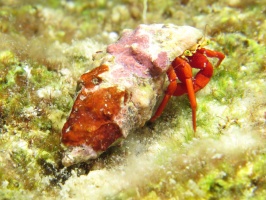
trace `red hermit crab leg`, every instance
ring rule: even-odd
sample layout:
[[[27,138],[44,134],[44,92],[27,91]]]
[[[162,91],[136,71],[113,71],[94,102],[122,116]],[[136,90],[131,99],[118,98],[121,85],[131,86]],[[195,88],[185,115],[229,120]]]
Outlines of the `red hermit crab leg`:
[[[202,48],[203,49],[199,49],[191,56],[187,56],[187,57],[192,68],[196,68],[201,70],[195,75],[193,86],[194,84],[194,92],[196,92],[200,90],[206,86],[210,80],[211,76],[212,78],[213,71],[213,67],[211,63],[208,60],[206,56],[211,57],[215,57],[219,59],[218,63],[216,64],[216,68],[221,63],[225,56],[222,53],[214,51],[209,50]]]
[[[192,114],[193,128],[195,132],[196,130],[196,109],[197,105],[193,86],[192,77],[192,71],[191,67],[187,62],[187,61],[181,58],[177,57],[172,63],[172,68],[171,66],[167,72],[167,73],[170,83],[166,91],[166,93],[162,101],[154,115],[151,119],[150,121],[153,121],[160,116],[164,109],[167,103],[172,95],[177,96],[183,95],[184,93],[188,93],[189,98],[192,110]],[[179,83],[175,82],[177,77],[181,82]]]
[[[150,119],[153,121],[160,116],[164,109],[171,96],[180,96],[187,93],[189,98],[192,110],[192,117],[193,129],[196,133],[196,112],[197,104],[195,94],[197,92],[206,86],[210,80],[213,73],[213,68],[212,64],[208,61],[207,57],[214,57],[220,59],[216,65],[219,66],[225,56],[222,53],[202,48],[196,51],[192,56],[186,56],[185,59],[177,57],[172,63],[172,67],[170,67],[167,73],[170,83],[166,91],[164,98],[161,103],[153,117]],[[192,80],[193,77],[192,72],[192,68],[201,69],[195,76],[194,80]],[[181,81],[178,83],[172,79],[176,79],[176,77]],[[174,72],[177,75],[173,75]]]
[[[192,76],[193,76],[191,67],[186,60],[183,59],[178,57],[178,58],[175,59],[172,64],[173,65],[178,78],[181,82],[179,83],[177,83],[177,88],[173,95],[175,96],[179,96],[185,93],[188,93],[189,100],[191,105],[192,113],[192,117],[193,129],[196,133],[196,111],[197,105],[194,88],[193,85]]]
[[[225,55],[224,54],[220,52],[207,49],[203,48],[199,49],[198,48],[197,52],[205,55],[208,57],[213,58],[217,58],[220,60],[216,63],[215,67],[218,67],[221,63],[225,57]]]
[[[177,81],[177,77],[173,67],[172,66],[168,69],[167,74],[170,84],[169,84],[165,93],[165,95],[160,105],[153,116],[150,120],[152,122],[156,120],[162,113],[168,102],[171,97],[176,90],[177,86],[176,79]]]

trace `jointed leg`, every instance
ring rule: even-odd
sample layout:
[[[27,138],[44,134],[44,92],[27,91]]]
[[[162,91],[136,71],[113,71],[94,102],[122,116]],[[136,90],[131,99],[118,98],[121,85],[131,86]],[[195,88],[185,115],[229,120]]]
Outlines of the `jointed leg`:
[[[215,51],[210,50],[203,48],[199,49],[198,48],[197,52],[207,56],[208,57],[213,58],[217,58],[220,60],[216,63],[215,67],[218,67],[221,63],[225,57],[225,55],[223,53]]]
[[[168,69],[167,74],[168,77],[170,82],[167,88],[166,93],[162,101],[154,115],[150,120],[151,121],[155,121],[162,113],[168,102],[170,98],[173,94],[175,92],[177,85],[177,81],[176,83],[177,78],[176,74],[172,66]]]
[[[150,119],[153,121],[160,116],[164,109],[171,96],[179,96],[187,93],[189,98],[192,110],[192,116],[193,128],[196,133],[196,112],[197,104],[196,100],[195,93],[201,89],[206,86],[212,76],[213,72],[213,68],[212,64],[208,61],[207,57],[214,57],[220,59],[216,65],[219,66],[225,56],[222,53],[202,48],[197,50],[191,57],[187,56],[188,61],[184,59],[177,57],[172,63],[172,67],[170,67],[167,73],[170,83],[168,87],[165,95],[161,103],[153,117]],[[194,80],[192,74],[192,68],[196,68],[201,70],[196,74]],[[177,77],[180,81],[178,84],[176,81]]]
[[[186,60],[177,57],[173,62],[167,73],[170,83],[166,91],[164,98],[161,103],[153,117],[152,117],[150,121],[154,121],[156,118],[160,116],[164,109],[167,103],[172,95],[177,96],[179,96],[185,93],[188,93],[188,95],[190,102],[192,110],[192,114],[193,128],[195,132],[196,130],[196,109],[197,105],[193,86],[192,77],[192,71],[190,66],[187,62]],[[182,83],[176,83],[177,77],[181,82]]]
[[[187,57],[189,61],[190,66],[193,68],[196,68],[201,70],[195,75],[194,82],[194,91],[196,92],[205,87],[208,83],[213,74],[213,67],[211,63],[209,62],[207,57],[205,56],[211,57],[215,57],[219,59],[218,63],[216,65],[217,67],[221,63],[225,56],[222,53],[209,50],[203,48],[198,50],[196,50],[198,51],[191,56],[192,57]]]
[[[188,94],[189,100],[191,105],[192,113],[192,117],[193,129],[195,133],[196,131],[196,114],[197,104],[195,94],[193,87],[192,79],[186,79],[186,83]]]
[[[176,58],[173,62],[172,64],[178,78],[181,82],[179,83],[177,83],[177,87],[176,90],[173,95],[175,96],[179,96],[185,93],[189,94],[188,95],[192,111],[192,116],[193,130],[196,131],[196,111],[197,105],[193,83],[192,77],[193,77],[192,71],[191,67],[187,61],[181,58]]]

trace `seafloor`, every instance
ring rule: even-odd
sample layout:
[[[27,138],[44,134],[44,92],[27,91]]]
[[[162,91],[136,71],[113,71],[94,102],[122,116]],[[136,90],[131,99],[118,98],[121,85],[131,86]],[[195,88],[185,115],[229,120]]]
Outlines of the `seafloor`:
[[[59,1],[7,0],[0,0],[0,9],[0,199],[146,199],[266,199],[266,46],[266,0],[224,0],[220,1],[164,0],[157,1],[153,0],[113,0],[78,1],[64,0]],[[105,49],[106,45],[114,42],[123,29],[133,28],[142,23],[173,23],[177,25],[188,25],[200,28],[211,41],[209,48],[223,52],[226,56],[220,67],[215,69],[214,75],[207,87],[197,93],[198,108],[197,113],[197,134],[195,138],[191,124],[191,111],[187,96],[172,98],[162,116],[151,125],[147,125],[131,134],[121,146],[114,147],[94,161],[64,168],[61,163],[63,148],[60,142],[61,129],[71,109],[76,88],[76,82],[81,74],[90,69],[94,52]]]

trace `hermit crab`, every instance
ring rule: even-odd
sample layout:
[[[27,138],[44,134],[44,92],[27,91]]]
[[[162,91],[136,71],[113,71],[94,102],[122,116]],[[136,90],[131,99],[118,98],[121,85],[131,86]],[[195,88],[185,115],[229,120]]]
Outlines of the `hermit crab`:
[[[85,73],[80,77],[81,89],[78,93],[71,112],[62,130],[62,143],[67,147],[62,160],[63,165],[68,166],[81,162],[96,158],[111,146],[119,142],[135,129],[143,126],[148,120],[153,121],[160,116],[171,96],[179,96],[187,93],[188,95],[192,110],[192,119],[194,132],[196,129],[196,102],[195,93],[204,87],[209,81],[213,73],[213,67],[211,62],[209,62],[208,57],[218,59],[216,66],[219,66],[224,58],[224,54],[204,48],[203,36],[202,32],[195,28],[188,26],[176,26],[172,24],[158,24],[144,25],[139,25],[135,30],[125,30],[117,42],[106,47],[106,51],[97,56],[96,62],[101,65]],[[193,78],[192,68],[200,69],[199,71]],[[167,81],[168,87],[164,87]]]

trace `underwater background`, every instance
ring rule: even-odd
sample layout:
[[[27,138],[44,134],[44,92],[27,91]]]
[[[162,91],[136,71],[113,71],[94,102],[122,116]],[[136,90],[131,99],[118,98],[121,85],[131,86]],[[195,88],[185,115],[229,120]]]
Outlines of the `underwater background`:
[[[187,0],[115,0],[111,1],[103,0],[86,1],[78,0],[45,1],[39,0],[0,0],[0,199],[146,199],[266,199],[266,37],[266,0],[223,0],[219,1]],[[79,164],[67,168],[63,167],[61,160],[64,149],[60,142],[61,130],[72,107],[76,91],[77,81],[81,74],[92,68],[92,59],[95,52],[105,49],[107,45],[115,42],[124,29],[133,29],[143,23],[148,24],[157,23],[193,26],[203,31],[210,40],[208,48],[225,53],[226,57],[220,66],[214,69],[214,75],[208,85],[196,95],[198,104],[197,115],[197,137],[194,137],[191,121],[191,109],[187,96],[172,97],[161,117],[152,124],[136,130],[119,146],[113,147],[92,162]]]

